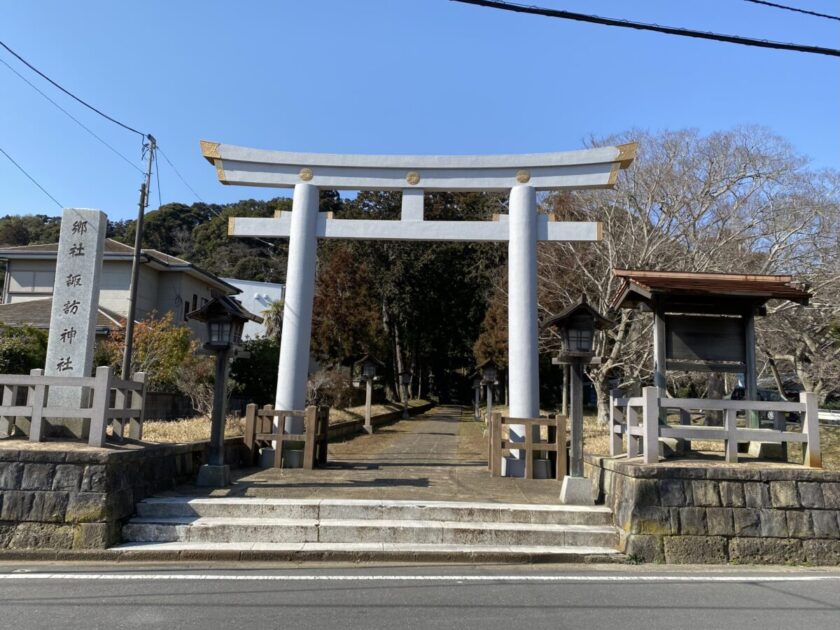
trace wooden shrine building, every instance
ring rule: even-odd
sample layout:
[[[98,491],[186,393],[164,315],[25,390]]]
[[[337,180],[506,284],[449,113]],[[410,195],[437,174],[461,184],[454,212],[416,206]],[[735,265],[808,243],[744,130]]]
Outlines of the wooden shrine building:
[[[780,299],[807,305],[812,294],[795,284],[791,275],[754,275],[633,270],[614,269],[614,275],[622,281],[611,304],[612,308],[640,308],[653,312],[654,385],[663,389],[666,385],[666,370],[744,374],[745,400],[757,400],[757,378],[754,317],[766,315],[766,304],[769,300]]]

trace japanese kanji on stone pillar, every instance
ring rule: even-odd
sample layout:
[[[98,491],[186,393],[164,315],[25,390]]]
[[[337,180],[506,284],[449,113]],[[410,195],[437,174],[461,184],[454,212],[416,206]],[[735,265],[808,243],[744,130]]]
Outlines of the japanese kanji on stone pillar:
[[[230,218],[229,234],[237,237],[290,238],[276,401],[277,409],[302,409],[305,401],[314,291],[317,238],[447,241],[496,241],[508,243],[510,417],[524,418],[539,416],[538,336],[536,247],[538,241],[595,241],[601,238],[601,225],[593,222],[559,222],[537,211],[536,191],[613,187],[620,170],[627,167],[635,157],[636,143],[560,153],[482,156],[345,155],[296,153],[261,150],[201,141],[202,155],[214,164],[219,180],[224,184],[294,188],[292,213],[280,213],[274,218]],[[493,221],[424,221],[424,191],[496,191],[510,194],[509,213]],[[319,188],[341,190],[402,190],[402,220],[343,220],[319,213]],[[525,427],[511,426],[512,439],[522,439]],[[302,428],[288,421],[287,430],[297,433]]]
[[[102,211],[87,209],[65,209],[63,212],[57,256],[46,362],[44,373],[49,376],[86,377],[92,375],[92,369],[104,242],[108,218]],[[64,387],[52,386],[49,392],[48,406],[80,409],[88,393],[82,387],[70,386]],[[87,437],[87,420],[75,419],[51,420],[52,429],[63,428],[77,438]]]

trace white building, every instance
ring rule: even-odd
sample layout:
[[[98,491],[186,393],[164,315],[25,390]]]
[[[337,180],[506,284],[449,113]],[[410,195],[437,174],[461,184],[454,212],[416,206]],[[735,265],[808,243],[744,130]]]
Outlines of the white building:
[[[155,312],[159,317],[171,311],[175,323],[187,325],[192,329],[197,338],[203,340],[205,336],[205,325],[186,318],[186,314],[207,302],[214,294],[237,295],[240,290],[235,286],[185,260],[145,247],[142,251],[138,290],[136,320],[143,320]],[[6,270],[0,307],[0,322],[10,325],[29,325],[48,329],[55,276],[57,243],[17,247],[0,248],[0,260],[5,262]],[[128,311],[133,247],[106,238],[105,242],[99,299],[98,333],[105,334],[123,327]]]
[[[228,278],[222,278],[223,281],[238,289],[241,293],[236,297],[247,310],[262,317],[263,312],[275,302],[283,300],[285,295],[285,285],[279,284]],[[264,323],[246,322],[243,332],[243,338],[247,339],[266,335]]]

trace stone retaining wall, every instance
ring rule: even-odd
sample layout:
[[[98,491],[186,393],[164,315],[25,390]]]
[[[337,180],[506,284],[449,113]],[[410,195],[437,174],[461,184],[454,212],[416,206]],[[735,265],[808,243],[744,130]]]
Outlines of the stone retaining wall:
[[[0,444],[0,549],[102,549],[119,542],[121,523],[134,513],[136,503],[146,497],[194,479],[200,465],[207,461],[209,442],[171,445],[126,445],[100,449],[59,442],[34,444],[13,441]],[[234,465],[243,460],[244,446],[241,437],[227,440],[226,461]]]
[[[586,456],[586,475],[593,481],[593,491],[603,497],[606,505],[612,508],[616,525],[622,532],[622,550],[631,557],[647,562],[688,563],[727,563],[840,565],[840,473],[796,467],[764,467],[696,462],[667,463],[647,466],[612,458]]]

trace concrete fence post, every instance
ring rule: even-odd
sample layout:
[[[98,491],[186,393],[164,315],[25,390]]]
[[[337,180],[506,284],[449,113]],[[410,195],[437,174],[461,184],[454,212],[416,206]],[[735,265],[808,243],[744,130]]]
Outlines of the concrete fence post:
[[[30,441],[35,442],[43,441],[43,408],[46,403],[46,398],[48,391],[47,387],[42,383],[38,383],[36,378],[36,384],[30,389],[27,405],[31,407],[29,434]],[[44,369],[34,369],[30,371],[30,375],[36,377],[41,377],[44,373]]]
[[[141,384],[140,389],[131,391],[131,399],[130,408],[139,410],[139,416],[132,416],[129,420],[129,438],[135,440],[142,440],[143,434],[143,426],[145,418],[145,409],[146,390],[147,386],[146,381],[146,375],[143,371],[134,375],[132,380]]]
[[[0,416],[0,438],[5,437],[12,437],[15,432],[15,416]],[[2,388],[2,406],[16,406],[17,386],[5,385]]]
[[[610,440],[609,444],[611,456],[615,456],[624,452],[623,445],[623,435],[615,430],[618,425],[623,424],[625,420],[624,413],[617,405],[616,400],[623,397],[623,391],[619,389],[614,389],[610,391],[610,413],[609,422]]]
[[[805,444],[803,464],[810,467],[818,468],[822,467],[820,440],[817,395],[812,392],[801,392],[799,401],[805,405],[804,416],[802,420],[802,432],[807,435],[807,440]]]
[[[113,368],[106,366],[101,366],[96,369],[94,387],[94,393],[91,408],[91,419],[88,442],[90,446],[102,448],[105,444],[110,400],[110,394],[113,378]]]
[[[653,464],[658,463],[659,451],[658,441],[659,425],[659,399],[660,391],[658,387],[645,387],[643,390],[643,420],[644,442],[644,463],[649,464]]]
[[[625,407],[625,411],[627,440],[627,458],[634,458],[638,456],[638,439],[636,435],[632,434],[632,429],[638,428],[638,412],[636,408],[629,404]]]
[[[737,409],[726,409],[724,419],[726,435],[725,450],[725,458],[727,463],[738,463],[738,457],[737,424]]]

